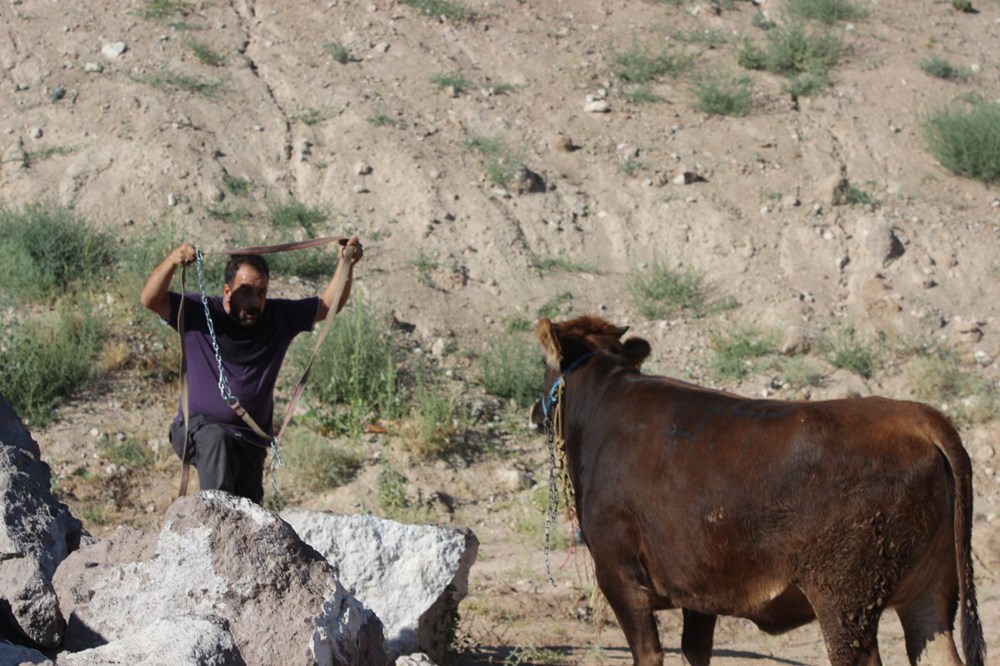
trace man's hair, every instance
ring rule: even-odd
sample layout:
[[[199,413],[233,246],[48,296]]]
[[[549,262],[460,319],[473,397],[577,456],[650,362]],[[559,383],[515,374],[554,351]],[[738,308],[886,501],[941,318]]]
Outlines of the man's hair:
[[[253,254],[245,254],[241,255],[234,255],[227,264],[225,271],[224,279],[226,284],[231,286],[240,267],[244,265],[247,265],[254,269],[264,277],[266,282],[269,282],[269,268],[267,262],[262,256]]]

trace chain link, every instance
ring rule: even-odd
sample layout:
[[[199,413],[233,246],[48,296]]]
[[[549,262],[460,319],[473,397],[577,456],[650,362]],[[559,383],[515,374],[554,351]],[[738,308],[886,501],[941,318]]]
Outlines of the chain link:
[[[215,356],[218,367],[218,385],[222,399],[231,405],[235,399],[230,387],[225,372],[215,331],[213,318],[210,313],[205,285],[203,268],[204,262],[204,256],[200,249],[196,249],[196,261],[197,275],[200,295],[210,336],[210,340]]]

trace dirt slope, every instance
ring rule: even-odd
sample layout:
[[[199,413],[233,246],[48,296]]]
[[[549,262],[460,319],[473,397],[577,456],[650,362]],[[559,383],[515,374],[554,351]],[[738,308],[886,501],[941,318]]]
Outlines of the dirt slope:
[[[125,240],[175,223],[187,239],[208,250],[289,237],[268,223],[268,208],[291,199],[332,211],[331,223],[317,233],[359,233],[370,249],[357,278],[359,293],[414,327],[411,343],[428,349],[441,337],[455,350],[438,361],[453,370],[457,389],[476,396],[476,367],[461,355],[517,319],[533,320],[547,303],[565,314],[597,311],[650,340],[654,351],[648,367],[748,394],[814,398],[852,393],[911,396],[906,356],[894,353],[870,381],[825,365],[826,382],[802,391],[783,388],[767,370],[736,381],[720,379],[705,370],[712,332],[749,324],[782,331],[786,339],[814,340],[848,325],[901,346],[942,341],[962,359],[963,371],[997,385],[1000,360],[1000,191],[947,173],[925,149],[922,115],[969,93],[1000,99],[1000,3],[980,0],[977,13],[959,14],[945,0],[863,2],[868,16],[839,29],[845,49],[824,93],[792,99],[781,76],[752,72],[754,108],[742,119],[695,112],[692,75],[704,71],[738,72],[735,54],[744,37],[763,44],[758,12],[779,21],[784,5],[780,1],[723,3],[590,0],[467,0],[471,20],[438,20],[402,3],[383,0],[162,2],[14,0],[0,9],[0,199],[11,206],[46,200],[67,205]],[[629,663],[618,627],[574,619],[592,586],[584,577],[585,557],[552,552],[558,586],[545,583],[537,490],[515,490],[500,480],[515,467],[544,484],[547,472],[543,442],[506,419],[498,426],[507,455],[471,465],[403,463],[421,496],[448,495],[458,508],[430,512],[435,519],[471,525],[483,541],[472,597],[462,608],[465,663],[551,663],[553,650],[568,663]],[[170,385],[139,382],[140,373],[122,373],[96,392],[77,397],[53,425],[35,434],[69,490],[80,467],[116,478],[96,457],[98,435],[120,433],[162,445],[173,399]],[[984,626],[993,651],[1000,615],[997,424],[996,420],[962,430],[977,467],[975,543]],[[682,311],[663,320],[642,317],[627,293],[630,276],[658,262],[694,269],[740,307],[701,318]],[[734,619],[719,625],[719,663],[822,663],[826,656],[815,626],[773,639]],[[149,525],[171,501],[176,471],[166,452],[154,470],[106,485],[113,509],[91,525],[99,534],[120,520]],[[691,56],[688,72],[650,84],[659,102],[629,103],[630,86],[613,75],[613,58],[644,44]],[[294,500],[315,508],[369,509],[385,441],[373,436],[367,465],[357,483],[319,497],[291,490]],[[493,138],[542,180],[498,186],[472,142]],[[971,70],[968,80],[949,83],[929,76],[918,65],[934,55]],[[888,617],[883,652],[886,663],[905,663],[896,621]],[[296,296],[319,285],[281,279],[272,291]],[[866,204],[838,202],[834,186],[844,178]],[[664,615],[664,644],[677,654],[678,619]],[[200,61],[193,43],[224,57],[216,66]],[[544,270],[545,260],[559,260],[587,270]],[[585,111],[588,100],[607,100],[608,112]],[[346,49],[346,63],[336,61],[331,43]],[[464,91],[434,84],[445,74]]]

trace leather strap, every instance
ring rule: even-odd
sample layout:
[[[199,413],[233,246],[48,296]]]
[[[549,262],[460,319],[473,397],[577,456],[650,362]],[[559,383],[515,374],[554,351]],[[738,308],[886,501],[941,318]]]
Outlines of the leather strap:
[[[204,254],[225,255],[256,254],[269,254],[295,250],[311,248],[321,246],[333,242],[341,242],[347,240],[342,237],[322,237],[308,240],[268,246],[253,246],[228,250],[222,250],[211,252],[207,252]]]
[[[181,297],[178,309],[177,329],[179,333],[181,357],[180,364],[180,396],[181,408],[184,424],[184,436],[181,454],[182,470],[178,497],[186,496],[190,473],[190,464],[188,460],[189,438],[189,398],[187,374],[186,350],[184,338],[184,312],[186,273],[186,265],[181,266]]]

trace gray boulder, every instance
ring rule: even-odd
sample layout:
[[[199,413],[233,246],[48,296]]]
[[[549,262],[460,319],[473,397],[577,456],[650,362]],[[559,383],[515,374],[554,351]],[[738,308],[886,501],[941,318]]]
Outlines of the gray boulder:
[[[51,469],[42,461],[39,448],[6,398],[0,394],[0,510],[3,514],[0,523],[0,637],[15,643],[54,649],[62,641],[65,624],[52,583],[58,565],[79,546],[83,526],[51,493]]]
[[[454,636],[458,604],[467,595],[469,572],[478,552],[478,540],[470,530],[424,525],[408,525],[364,515],[345,515],[297,510],[286,510],[280,515],[292,526],[302,539],[322,553],[339,571],[340,579],[348,591],[378,615],[385,627],[388,654],[392,657],[417,652],[427,653],[434,661],[441,661]]]
[[[322,556],[300,540],[290,526],[271,513],[248,501],[215,490],[176,500],[167,511],[159,534],[120,529],[108,539],[75,552],[59,567],[54,582],[67,623],[65,648],[76,655],[60,655],[59,661],[90,658],[84,651],[124,641],[115,648],[129,654],[142,634],[166,651],[171,647],[169,627],[179,622],[193,622],[195,636],[173,641],[174,652],[164,652],[163,660],[141,663],[216,664],[302,664],[376,666],[387,663],[381,621],[344,590],[334,570]],[[234,650],[219,635],[219,618],[227,623]]]

